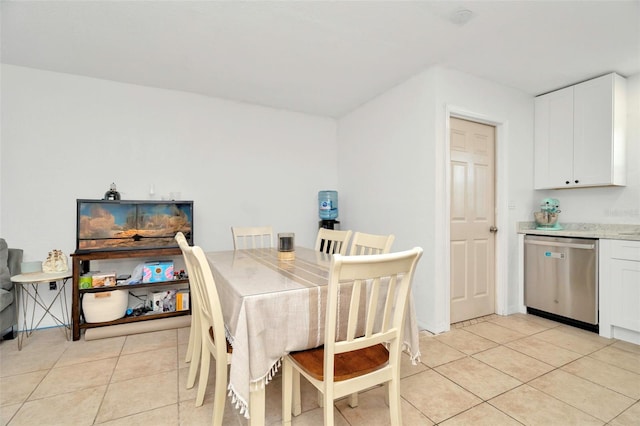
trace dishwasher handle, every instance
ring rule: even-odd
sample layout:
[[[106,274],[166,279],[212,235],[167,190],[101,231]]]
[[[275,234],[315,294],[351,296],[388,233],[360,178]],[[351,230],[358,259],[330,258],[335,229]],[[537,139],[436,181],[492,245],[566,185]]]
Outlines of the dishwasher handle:
[[[525,244],[544,246],[551,247],[562,247],[580,249],[584,249],[591,250],[595,249],[595,244],[588,244],[568,243],[549,241],[533,240],[529,240],[525,239]]]

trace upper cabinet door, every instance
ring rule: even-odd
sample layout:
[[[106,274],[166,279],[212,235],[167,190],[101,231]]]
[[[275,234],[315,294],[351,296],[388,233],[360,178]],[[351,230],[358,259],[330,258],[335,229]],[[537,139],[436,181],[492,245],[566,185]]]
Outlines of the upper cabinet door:
[[[610,74],[575,86],[574,107],[574,176],[581,186],[625,185],[626,178],[624,156],[625,109],[624,88],[625,81],[620,75]]]
[[[535,99],[535,189],[554,189],[593,186],[625,185],[626,178],[624,145],[625,141],[626,114],[625,81],[623,77],[613,73],[583,83],[540,96]]]
[[[565,182],[573,176],[573,147],[574,139],[573,116],[574,90],[572,86],[535,98],[535,105],[535,189],[554,188],[565,185]]]

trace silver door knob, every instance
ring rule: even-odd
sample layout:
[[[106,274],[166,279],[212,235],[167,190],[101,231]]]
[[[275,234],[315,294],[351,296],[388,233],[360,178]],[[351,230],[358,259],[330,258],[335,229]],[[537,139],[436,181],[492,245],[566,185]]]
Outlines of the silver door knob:
[[[491,233],[496,233],[498,230],[498,228],[494,226],[491,226],[489,230],[490,230]]]

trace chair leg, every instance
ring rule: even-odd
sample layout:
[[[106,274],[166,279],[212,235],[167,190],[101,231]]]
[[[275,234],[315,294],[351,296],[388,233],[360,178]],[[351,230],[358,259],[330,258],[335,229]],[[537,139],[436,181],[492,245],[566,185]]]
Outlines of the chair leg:
[[[226,359],[215,359],[216,369],[215,392],[214,396],[213,417],[213,426],[222,426],[223,422],[226,395],[227,379],[227,364]]]
[[[359,393],[355,392],[351,394],[349,400],[349,406],[352,408],[356,408],[358,405],[358,394]]]
[[[389,396],[389,382],[385,382],[383,385],[384,387],[385,393],[384,391],[385,399],[385,403],[388,407],[390,403]]]
[[[211,356],[208,349],[205,344],[201,344],[202,351],[201,356],[200,371],[198,387],[196,402],[197,407],[201,406],[203,402],[208,380]]]
[[[190,389],[194,386],[197,372],[202,354],[202,349],[203,347],[201,338],[199,334],[198,335],[194,342],[194,346],[192,350],[192,355],[188,374],[187,383],[187,389]],[[203,355],[208,357],[208,354]]]
[[[332,393],[323,394],[323,402],[324,424],[326,426],[334,426],[334,409],[333,398],[332,394]]]
[[[301,375],[299,371],[292,368],[291,380],[292,384],[292,388],[293,396],[292,395],[293,402],[292,413],[295,417],[301,414],[301,383],[300,379]]]
[[[292,397],[293,399],[292,391],[294,386],[294,370],[287,358],[283,359],[282,374],[282,414],[283,426],[287,426],[291,425],[292,415]],[[298,384],[299,382],[299,372],[295,372],[298,377]]]
[[[400,385],[399,380],[394,378],[389,382],[385,384],[388,391],[386,394],[389,401],[390,419],[392,425],[402,426],[401,410]]]
[[[195,323],[196,321],[194,314],[192,312],[192,319],[190,328],[190,332],[188,345],[185,358],[185,362],[188,363],[191,361],[193,355],[194,347],[194,340],[199,336],[199,332],[197,327]]]

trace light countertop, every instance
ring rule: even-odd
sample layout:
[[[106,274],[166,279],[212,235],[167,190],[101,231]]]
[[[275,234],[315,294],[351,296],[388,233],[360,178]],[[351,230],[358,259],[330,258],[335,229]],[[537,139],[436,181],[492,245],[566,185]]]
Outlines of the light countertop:
[[[570,237],[592,238],[640,241],[640,225],[624,224],[604,224],[582,223],[561,223],[560,226],[564,229],[558,230],[537,230],[535,222],[518,222],[518,228],[517,232],[522,234]]]

